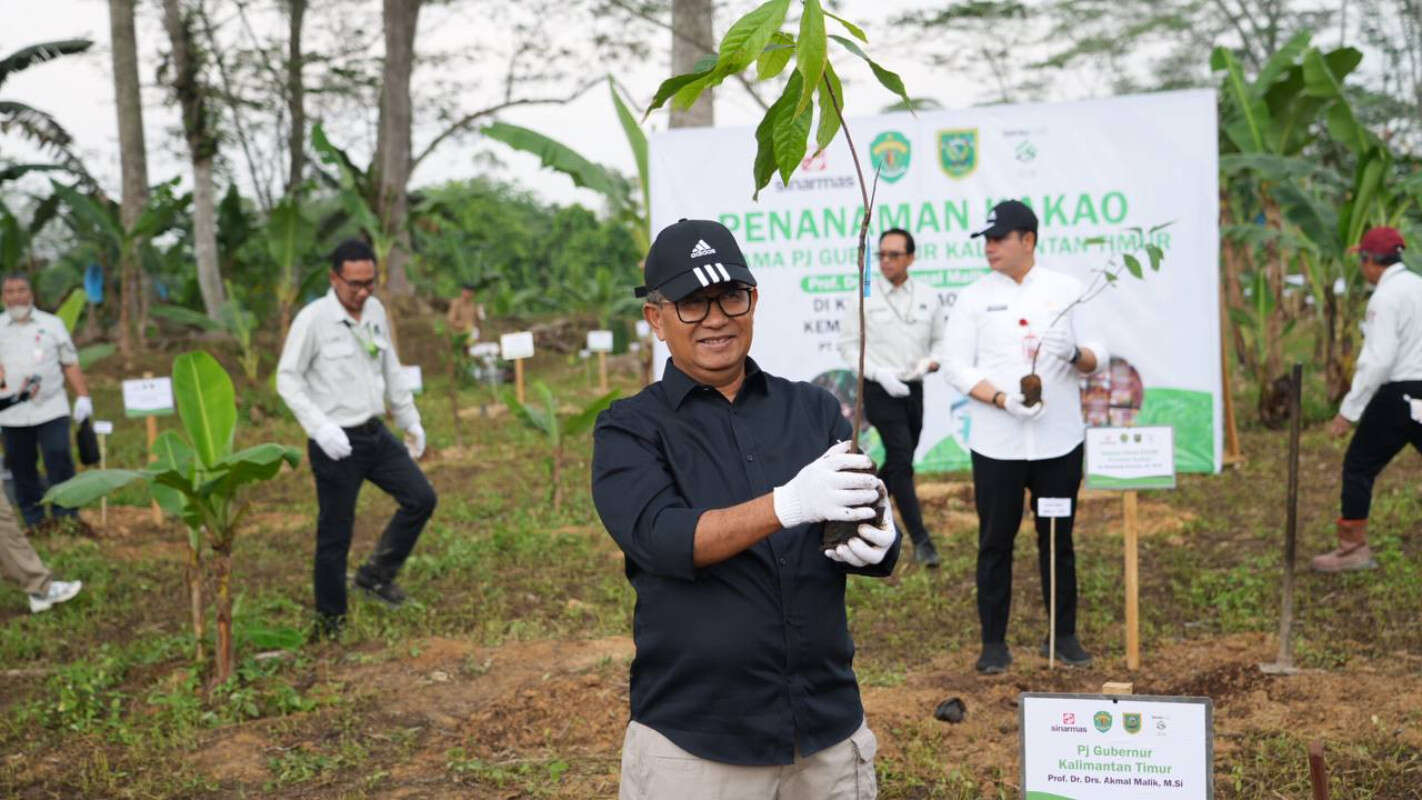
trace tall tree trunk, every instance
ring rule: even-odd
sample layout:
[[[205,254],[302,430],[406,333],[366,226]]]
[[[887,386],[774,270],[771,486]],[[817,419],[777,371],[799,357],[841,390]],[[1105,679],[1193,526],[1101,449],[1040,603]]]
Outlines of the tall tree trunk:
[[[412,290],[406,271],[410,250],[410,241],[406,220],[408,213],[407,185],[411,169],[412,102],[410,92],[415,37],[422,0],[383,0],[383,15],[385,51],[376,157],[377,187],[376,212],[385,234],[394,239],[386,264],[386,287],[391,295],[409,295]]]
[[[713,32],[714,0],[672,0],[672,74],[683,74],[692,72],[697,61],[708,54],[707,45],[715,41]],[[670,113],[670,127],[710,127],[714,125],[713,92],[707,89],[689,109],[682,111],[673,108]]]
[[[290,127],[288,139],[289,163],[285,192],[288,197],[295,193],[303,178],[305,159],[304,145],[305,141],[305,121],[302,40],[302,32],[307,0],[287,0],[286,5],[289,26],[288,53],[286,65],[287,99]]]
[[[120,150],[121,174],[121,225],[129,230],[137,221],[147,200],[146,148],[142,118],[142,107],[137,66],[138,62],[134,21],[134,0],[110,0],[109,5],[113,69]],[[132,242],[121,252],[120,271],[121,295],[110,302],[119,306],[119,348],[125,363],[131,363],[134,352],[132,321],[128,312],[130,292],[135,290],[140,265],[139,242]],[[91,322],[98,310],[91,306]]]
[[[181,106],[184,131],[193,170],[194,196],[194,244],[199,287],[207,314],[214,320],[219,319],[225,297],[217,256],[216,223],[212,166],[219,147],[208,112],[207,89],[201,82],[200,51],[193,28],[193,15],[181,7],[181,0],[163,0],[164,24],[172,46],[172,85]]]

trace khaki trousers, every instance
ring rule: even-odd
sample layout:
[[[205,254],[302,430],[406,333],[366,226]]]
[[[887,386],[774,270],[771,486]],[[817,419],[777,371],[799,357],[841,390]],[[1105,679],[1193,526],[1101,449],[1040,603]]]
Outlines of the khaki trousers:
[[[41,561],[17,523],[16,518],[9,502],[0,496],[0,569],[6,577],[18,582],[27,594],[42,594],[48,591],[51,576],[49,571]]]
[[[797,757],[792,765],[748,766],[726,764],[701,758],[686,752],[649,726],[633,721],[628,726],[624,740],[619,800],[874,800],[878,795],[873,761],[877,746],[875,736],[865,723],[845,741],[807,757]]]

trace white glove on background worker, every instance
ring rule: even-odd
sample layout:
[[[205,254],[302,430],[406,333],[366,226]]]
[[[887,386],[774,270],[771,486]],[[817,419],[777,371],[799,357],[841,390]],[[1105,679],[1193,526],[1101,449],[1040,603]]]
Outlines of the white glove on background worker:
[[[922,358],[910,369],[901,373],[897,376],[901,381],[908,382],[918,380],[929,373],[937,371],[938,366],[932,358]]]
[[[325,422],[313,433],[312,438],[327,457],[335,461],[340,460],[351,455],[352,451],[348,436],[342,428],[332,422]]]
[[[900,398],[909,396],[910,388],[888,368],[880,367],[869,371],[866,377],[880,384],[891,397]]]
[[[857,536],[831,550],[826,550],[825,555],[832,560],[856,567],[864,567],[882,562],[896,538],[896,530],[892,512],[889,507],[887,491],[883,491],[880,501],[875,505],[883,515],[883,523],[876,527],[872,522],[859,524],[857,531]]]
[[[405,429],[404,437],[407,448],[412,459],[417,460],[424,454],[426,447],[426,435],[424,429],[419,423],[416,423]]]
[[[1004,393],[1004,410],[1015,418],[1027,421],[1035,420],[1044,413],[1045,405],[1044,400],[1030,407],[1024,405],[1025,397],[1021,393],[1013,394]]]
[[[75,423],[80,423],[93,415],[93,407],[91,397],[82,395],[77,397],[74,404],[72,418]]]
[[[860,473],[844,471],[852,469],[874,469],[872,459],[861,453],[849,453],[850,441],[843,441],[832,446],[820,457],[806,466],[791,480],[773,491],[774,511],[783,528],[789,528],[801,524],[828,521],[856,521],[873,518],[874,510],[866,506],[878,498],[879,479],[873,473]]]

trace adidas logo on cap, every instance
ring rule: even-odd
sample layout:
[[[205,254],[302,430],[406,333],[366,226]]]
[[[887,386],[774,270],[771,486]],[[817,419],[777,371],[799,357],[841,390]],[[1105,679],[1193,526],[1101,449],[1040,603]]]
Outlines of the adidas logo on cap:
[[[698,241],[691,252],[689,257],[693,259],[717,254],[716,250],[703,240]]]

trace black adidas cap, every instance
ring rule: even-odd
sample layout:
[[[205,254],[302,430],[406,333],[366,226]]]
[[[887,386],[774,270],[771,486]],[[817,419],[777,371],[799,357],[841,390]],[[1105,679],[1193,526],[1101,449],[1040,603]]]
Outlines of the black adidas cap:
[[[1013,231],[1029,231],[1036,234],[1038,230],[1038,219],[1030,207],[1018,200],[1008,200],[999,203],[992,208],[987,217],[988,226],[982,230],[971,234],[973,238],[984,236],[995,239],[1000,238]]]
[[[635,290],[636,297],[645,297],[650,290],[658,290],[669,300],[675,302],[706,286],[734,281],[754,286],[756,282],[732,233],[723,225],[715,221],[683,219],[659,232],[648,252],[644,266],[644,285]]]

